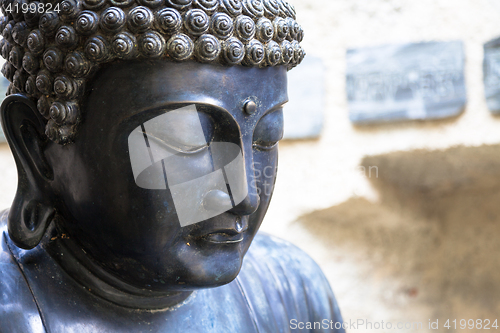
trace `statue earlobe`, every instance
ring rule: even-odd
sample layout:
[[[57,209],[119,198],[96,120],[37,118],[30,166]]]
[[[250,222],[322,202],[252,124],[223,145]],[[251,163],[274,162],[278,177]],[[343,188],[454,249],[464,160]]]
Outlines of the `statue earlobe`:
[[[44,152],[48,141],[44,133],[45,123],[32,100],[23,95],[11,95],[6,98],[2,104],[0,114],[3,130],[13,154],[18,172],[18,186],[15,198],[9,213],[8,224],[9,236],[16,245],[25,249],[30,249],[38,245],[55,214],[55,210],[52,205],[53,197],[50,183],[53,178],[52,168],[47,162]]]
[[[20,197],[18,192],[13,206],[9,212],[8,225],[9,236],[14,243],[19,247],[26,249],[31,249],[37,246],[44,235],[47,228],[49,226],[55,215],[55,209],[49,205],[43,203],[36,200],[27,200],[24,198]],[[21,202],[16,202],[19,198]]]

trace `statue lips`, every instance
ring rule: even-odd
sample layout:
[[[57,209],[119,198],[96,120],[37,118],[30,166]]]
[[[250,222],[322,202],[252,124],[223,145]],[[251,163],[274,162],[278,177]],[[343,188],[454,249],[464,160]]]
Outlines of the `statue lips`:
[[[243,241],[243,234],[238,234],[238,233],[231,235],[231,233],[235,231],[229,230],[222,230],[222,231],[214,233],[209,234],[203,238],[205,240],[212,243],[221,244],[228,244],[239,243]]]
[[[245,232],[248,228],[248,215],[244,216],[240,216],[230,213],[225,213],[200,223],[196,225],[198,226],[190,233],[190,237],[204,241],[217,244],[235,244],[243,241]]]

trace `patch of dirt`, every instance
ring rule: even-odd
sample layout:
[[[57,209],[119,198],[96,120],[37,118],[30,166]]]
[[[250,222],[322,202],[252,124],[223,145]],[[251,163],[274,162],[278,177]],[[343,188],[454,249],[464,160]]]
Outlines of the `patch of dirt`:
[[[416,151],[368,157],[362,163],[366,166],[378,166],[379,178],[372,181],[380,193],[381,203],[373,203],[363,198],[353,198],[339,205],[302,216],[297,223],[325,246],[333,256],[327,260],[334,260],[339,253],[345,254],[344,260],[349,260],[359,266],[359,283],[366,296],[366,308],[359,292],[342,290],[337,295],[345,317],[356,319],[362,314],[369,313],[370,307],[378,303],[386,307],[385,314],[388,318],[371,317],[372,320],[409,318],[422,321],[425,327],[417,332],[428,331],[428,319],[439,319],[442,332],[454,332],[441,327],[447,319],[500,319],[500,240],[500,146],[484,146],[470,148],[458,147],[442,151]],[[354,300],[349,298],[351,293],[356,295],[359,308],[353,309]],[[348,307],[343,306],[343,298]]]

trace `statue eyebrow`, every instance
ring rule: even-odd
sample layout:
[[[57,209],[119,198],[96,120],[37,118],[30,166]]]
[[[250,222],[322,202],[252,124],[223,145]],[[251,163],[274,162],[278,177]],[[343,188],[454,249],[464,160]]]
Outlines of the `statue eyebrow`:
[[[194,101],[186,99],[187,100],[167,101],[169,102],[163,101],[157,103],[159,104],[151,106],[147,106],[140,108],[132,115],[121,118],[117,125],[127,122],[132,118],[149,113],[157,112],[163,110],[164,108],[166,112],[177,110],[170,107],[181,104],[186,105],[193,104],[213,108],[216,110],[221,110],[228,113],[234,118],[232,113],[225,107],[223,103],[216,104],[212,102],[215,102],[219,100],[212,99],[209,101]],[[284,107],[285,104],[289,102],[289,98],[285,99],[287,100],[277,101],[268,107],[259,117],[260,119],[268,114],[273,112],[279,109]]]
[[[278,109],[283,108],[285,104],[289,102],[288,98],[287,100],[283,102],[279,102],[275,104],[271,107],[266,110],[261,116],[261,118],[267,115],[268,114],[278,110]]]

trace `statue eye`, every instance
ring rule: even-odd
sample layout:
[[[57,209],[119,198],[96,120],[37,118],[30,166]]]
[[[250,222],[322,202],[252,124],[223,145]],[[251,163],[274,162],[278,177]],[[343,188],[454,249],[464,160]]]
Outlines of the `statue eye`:
[[[283,109],[281,108],[269,113],[262,117],[256,126],[254,131],[253,140],[253,146],[260,149],[267,150],[272,149],[283,137]]]
[[[142,125],[142,131],[152,143],[171,149],[177,152],[188,154],[193,154],[207,149],[209,144],[212,140],[213,134],[213,124],[209,116],[205,113],[196,111],[195,105],[167,112],[148,121]]]
[[[158,146],[162,146],[165,148],[169,148],[177,152],[187,154],[192,154],[200,152],[208,148],[208,143],[201,143],[196,144],[195,142],[189,143],[182,143],[174,139],[170,138],[166,135],[159,135],[155,133],[151,134],[151,133],[142,132],[147,135],[149,142],[155,142]]]

